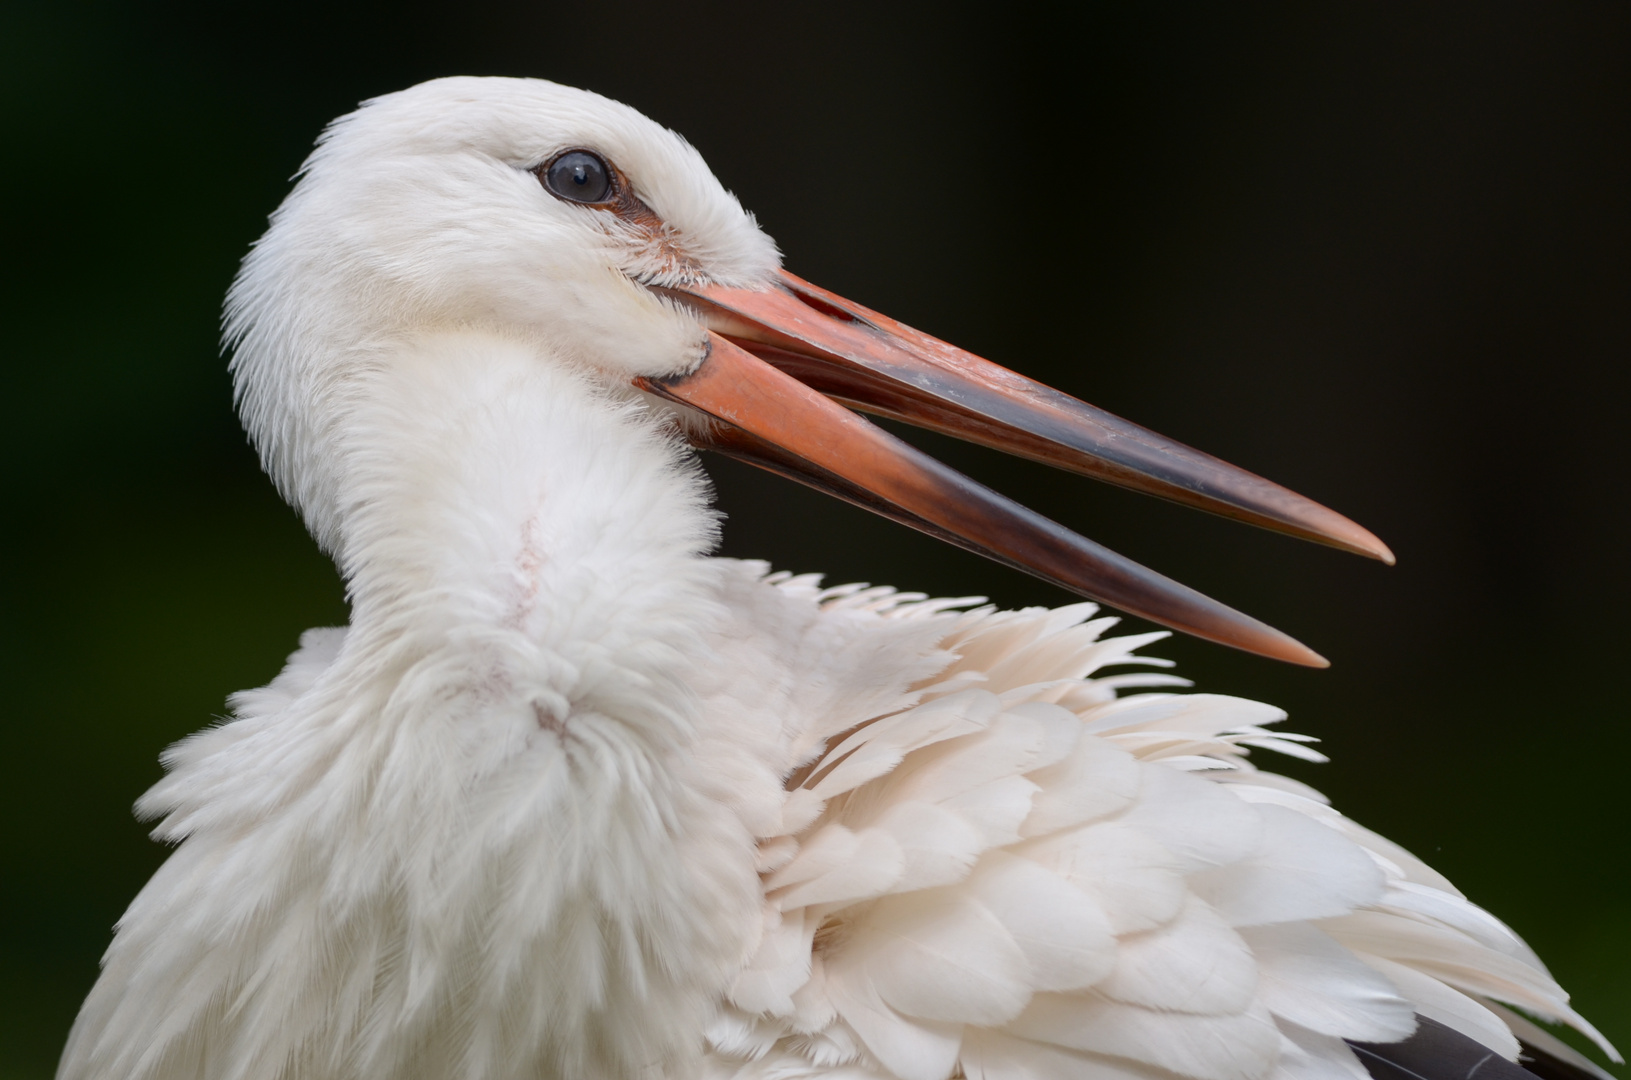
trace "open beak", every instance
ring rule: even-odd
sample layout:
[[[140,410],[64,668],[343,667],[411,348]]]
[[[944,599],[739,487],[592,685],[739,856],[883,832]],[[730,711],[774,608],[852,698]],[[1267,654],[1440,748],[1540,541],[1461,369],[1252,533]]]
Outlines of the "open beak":
[[[699,284],[665,290],[701,312],[710,328],[710,354],[694,372],[678,377],[636,379],[640,388],[700,411],[713,421],[692,437],[699,446],[745,460],[1076,592],[1160,624],[1253,653],[1308,666],[1326,666],[1326,660],[1285,634],[1107,550],[957,473],[850,411],[858,408],[1392,564],[1393,556],[1376,536],[1339,514],[1262,478],[1149,431],[782,272],[770,288],[751,290]]]

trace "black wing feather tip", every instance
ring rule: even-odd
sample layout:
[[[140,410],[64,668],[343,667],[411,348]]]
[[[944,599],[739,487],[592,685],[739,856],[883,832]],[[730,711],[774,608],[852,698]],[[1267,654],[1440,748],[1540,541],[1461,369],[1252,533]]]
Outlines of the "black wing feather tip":
[[[1419,1014],[1417,1031],[1405,1040],[1387,1044],[1348,1042],[1374,1080],[1537,1080],[1593,1080],[1597,1079],[1562,1062],[1556,1063],[1559,1070],[1543,1071],[1508,1061],[1497,1052],[1458,1031]]]

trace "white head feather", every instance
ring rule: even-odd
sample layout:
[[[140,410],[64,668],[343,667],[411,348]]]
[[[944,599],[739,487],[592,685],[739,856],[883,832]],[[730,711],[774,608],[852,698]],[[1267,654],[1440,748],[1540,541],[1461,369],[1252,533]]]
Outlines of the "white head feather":
[[[684,139],[628,107],[592,93],[539,80],[457,77],[437,80],[370,101],[328,127],[265,235],[253,248],[229,294],[225,330],[243,419],[268,471],[326,549],[338,554],[336,441],[346,425],[348,392],[358,374],[387,360],[405,337],[433,330],[480,328],[528,344],[559,361],[606,374],[620,388],[632,374],[663,375],[685,370],[700,361],[703,332],[697,320],[644,287],[696,276],[740,286],[763,282],[780,264],[775,245]],[[616,164],[663,225],[660,241],[605,211],[567,203],[548,194],[532,171],[563,149],[592,147]]]

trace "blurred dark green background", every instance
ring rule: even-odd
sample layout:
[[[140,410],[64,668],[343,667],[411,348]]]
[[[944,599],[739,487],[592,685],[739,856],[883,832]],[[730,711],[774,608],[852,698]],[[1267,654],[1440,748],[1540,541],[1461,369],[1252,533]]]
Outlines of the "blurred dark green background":
[[[1626,372],[1631,335],[1631,6],[1565,4],[1084,7],[1070,22],[1036,5],[1005,4],[968,18],[940,6],[334,2],[6,4],[0,38],[4,118],[4,602],[4,829],[0,831],[0,1080],[45,1078],[117,916],[162,857],[127,808],[158,775],[158,750],[222,712],[225,694],[269,680],[303,627],[345,620],[341,584],[259,473],[235,420],[215,333],[220,294],[323,122],[365,97],[446,73],[548,76],[622,98],[688,135],[809,278],[1327,502],[1379,532],[1400,555],[1393,570],[927,438],[933,452],[1095,538],[1281,626],[1335,659],[1328,673],[1297,671],[1182,640],[1158,647],[1202,686],[1285,704],[1337,761],[1299,769],[1352,814],[1427,857],[1530,939],[1598,1025],[1631,1050],[1630,693]],[[1004,604],[1062,602],[1049,588],[746,469],[716,464],[730,553],[940,593],[986,592]]]

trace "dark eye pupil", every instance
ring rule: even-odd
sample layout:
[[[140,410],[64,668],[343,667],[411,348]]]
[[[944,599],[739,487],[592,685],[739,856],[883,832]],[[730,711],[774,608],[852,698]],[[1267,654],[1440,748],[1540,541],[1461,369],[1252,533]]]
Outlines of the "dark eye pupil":
[[[545,185],[556,196],[569,201],[583,203],[598,203],[606,200],[611,192],[611,172],[605,161],[596,155],[586,151],[570,151],[560,155],[546,164],[540,172]]]

